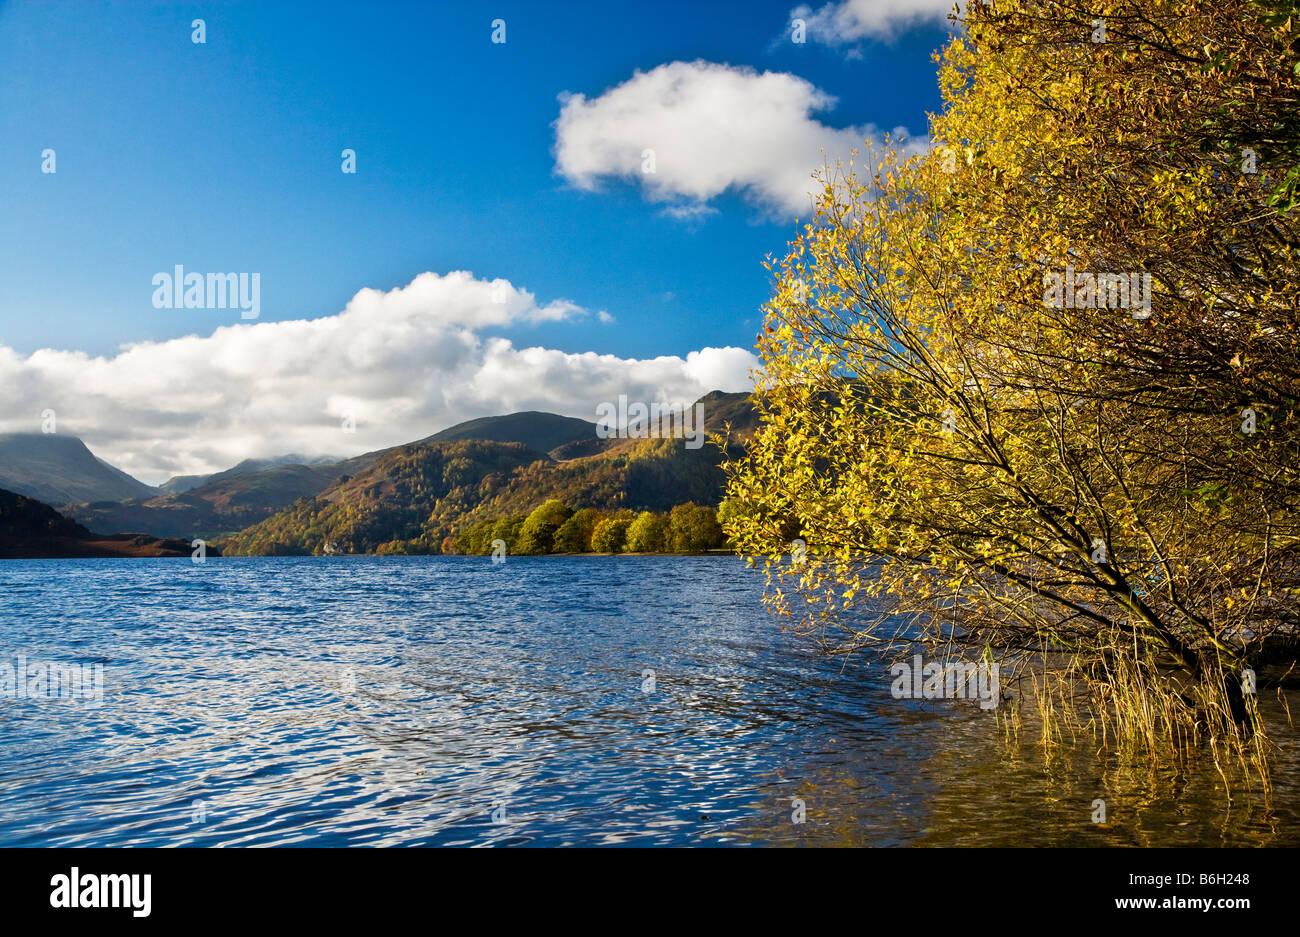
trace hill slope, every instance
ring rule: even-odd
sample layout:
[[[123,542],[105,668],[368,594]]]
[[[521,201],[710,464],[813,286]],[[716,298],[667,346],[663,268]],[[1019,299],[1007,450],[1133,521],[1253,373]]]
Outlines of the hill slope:
[[[81,440],[73,436],[33,433],[0,434],[0,488],[43,502],[57,504],[97,500],[116,500],[153,496],[156,490],[94,456]]]
[[[327,543],[341,553],[374,552],[387,541],[416,539],[428,533],[430,517],[455,505],[475,503],[501,479],[523,466],[546,459],[544,455],[521,444],[471,440],[417,443],[389,450],[354,477],[341,480],[318,495],[302,499],[264,521],[223,542],[224,551],[235,554],[270,555],[323,553]]]
[[[381,551],[438,552],[443,538],[480,518],[524,513],[554,497],[570,506],[664,511],[680,503],[718,504],[724,490],[723,453],[715,444],[688,450],[680,439],[609,439],[598,453],[558,461],[520,443],[485,440],[440,440],[435,438],[387,451],[357,475],[297,503],[223,542],[224,551],[237,555],[323,553],[327,544],[339,552],[360,553]],[[758,423],[746,394],[713,394],[703,397],[707,430],[721,432],[724,422],[731,421],[735,445],[744,445]],[[583,440],[577,438],[554,449],[560,452]],[[550,436],[539,439],[542,444],[555,440]]]
[[[204,475],[186,475],[182,476],[174,476],[168,479],[157,488],[161,495],[179,494],[199,486],[206,482],[210,476]]]
[[[596,438],[596,424],[585,420],[537,411],[527,411],[512,414],[475,419],[454,425],[416,443],[453,441],[470,439],[486,441],[519,443],[540,453],[546,453],[563,445]]]
[[[121,535],[113,536],[96,536],[78,524],[64,517],[46,504],[6,490],[0,490],[0,558],[83,558],[106,557],[178,557],[191,555],[191,546],[188,540],[167,540],[144,536]],[[213,555],[220,555],[220,550],[214,547],[208,550]]]
[[[245,528],[262,520],[295,501],[321,492],[341,477],[359,471],[377,458],[379,453],[370,453],[343,461],[312,465],[293,464],[258,470],[237,470],[240,466],[212,476],[198,486],[181,492],[149,498],[110,502],[102,501],[65,506],[64,513],[95,531],[105,533],[145,531],[158,536],[212,538]],[[243,465],[257,465],[256,460],[247,460]]]
[[[299,499],[318,495],[341,477],[357,473],[399,446],[339,461],[290,455],[267,459],[247,459],[228,470],[206,476],[175,476],[156,489],[119,496],[62,499],[53,497],[68,516],[99,533],[113,533],[146,531],[157,536],[215,538],[253,526]],[[565,444],[593,442],[602,450],[606,442],[595,437],[595,423],[548,413],[531,411],[472,420],[452,426],[419,442],[447,442],[470,439],[518,443],[535,450],[534,457]]]
[[[310,458],[295,454],[290,454],[271,458],[257,459],[251,458],[243,460],[229,469],[208,475],[174,476],[159,486],[158,491],[162,494],[179,494],[210,483],[222,481],[238,475],[278,468],[284,466],[321,466],[343,461],[335,457],[322,457]]]

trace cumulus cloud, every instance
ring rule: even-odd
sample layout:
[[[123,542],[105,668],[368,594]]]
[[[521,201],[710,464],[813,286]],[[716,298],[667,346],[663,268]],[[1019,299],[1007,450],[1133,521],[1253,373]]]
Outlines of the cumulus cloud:
[[[387,291],[361,289],[340,313],[315,319],[230,325],[208,335],[126,345],[114,356],[90,356],[81,351],[44,349],[25,356],[0,344],[0,397],[11,404],[0,417],[0,431],[36,432],[44,409],[55,410],[58,432],[81,437],[97,455],[146,481],[157,483],[172,475],[219,471],[245,458],[294,453],[346,456],[419,439],[465,419],[524,410],[543,410],[594,420],[596,404],[626,393],[632,399],[690,401],[711,390],[748,391],[756,356],[742,348],[706,348],[686,355],[639,359],[535,347],[517,348],[509,338],[484,332],[529,323],[578,320],[589,313],[564,299],[545,303],[505,280],[484,280],[459,272],[420,274],[407,286]],[[344,432],[345,421],[355,424],[355,433]]]
[[[809,217],[814,171],[846,159],[870,137],[879,142],[884,133],[869,124],[836,129],[821,122],[812,115],[833,109],[836,99],[798,76],[702,61],[669,63],[641,73],[591,99],[581,94],[562,94],[560,115],[555,123],[555,171],[578,188],[595,191],[607,178],[639,182],[647,199],[662,204],[670,216],[694,219],[713,210],[707,202],[729,190],[740,193],[772,214]],[[923,141],[910,141],[909,149],[923,147]],[[895,128],[895,135],[907,135],[905,128]]]
[[[955,4],[955,0],[843,0],[826,4],[815,10],[810,6],[802,5],[790,11],[791,20],[800,19],[806,24],[807,38],[833,46],[844,46],[868,39],[891,40],[902,31],[922,25],[943,25]]]

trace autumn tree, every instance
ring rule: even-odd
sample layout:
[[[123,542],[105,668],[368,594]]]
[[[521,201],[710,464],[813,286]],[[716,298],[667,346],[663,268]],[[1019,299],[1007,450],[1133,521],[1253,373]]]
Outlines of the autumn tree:
[[[728,515],[727,530],[744,551],[767,555],[771,604],[826,636],[843,626],[850,641],[888,643],[903,631],[1011,653],[1049,648],[1070,652],[1116,686],[1122,675],[1172,666],[1193,676],[1197,692],[1173,697],[1172,708],[1230,727],[1240,710],[1229,698],[1238,671],[1295,628],[1300,362],[1297,352],[1297,221],[1278,194],[1291,167],[1284,139],[1297,97],[1296,23],[1272,21],[1246,0],[1130,0],[1100,4],[999,0],[968,9],[965,27],[939,58],[944,109],[931,126],[932,151],[904,162],[891,153],[867,175],[852,165],[827,172],[815,217],[773,270],[776,282],[759,344],[766,373],[757,393],[764,424],[748,456],[730,465],[729,497],[746,507]],[[1261,145],[1254,164],[1243,165],[1238,143],[1249,136]],[[796,537],[807,543],[798,563],[782,558]]]

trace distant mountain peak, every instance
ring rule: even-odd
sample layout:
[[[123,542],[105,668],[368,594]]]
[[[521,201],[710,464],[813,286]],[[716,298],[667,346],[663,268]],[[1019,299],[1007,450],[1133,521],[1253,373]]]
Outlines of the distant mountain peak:
[[[173,476],[159,486],[158,491],[163,494],[172,495],[179,495],[213,482],[224,480],[243,473],[268,470],[290,465],[319,466],[333,464],[344,460],[334,456],[319,456],[311,457],[293,453],[279,456],[263,458],[246,458],[230,468],[219,472],[205,475],[187,475]]]
[[[79,437],[60,434],[26,433],[0,434],[0,488],[49,504],[61,504],[100,501],[117,501],[155,495],[157,490],[96,457]]]
[[[419,443],[456,441],[473,439],[491,442],[518,442],[540,453],[545,453],[574,442],[596,438],[596,424],[590,421],[541,411],[524,411],[504,415],[484,417],[462,422],[423,439]]]
[[[280,512],[309,509],[293,506],[303,498],[321,502],[382,500],[385,510],[400,506],[417,492],[407,484],[417,480],[417,489],[454,491],[462,502],[457,511],[446,505],[446,523],[457,523],[459,514],[481,509],[520,510],[537,496],[562,496],[577,505],[634,504],[650,506],[687,500],[708,501],[718,498],[718,455],[710,445],[697,451],[702,461],[659,440],[600,438],[595,421],[532,410],[466,420],[425,438],[338,461],[296,454],[246,459],[225,471],[206,476],[177,476],[155,490],[100,462],[73,436],[54,444],[76,454],[77,465],[93,465],[101,481],[110,480],[118,486],[116,495],[83,490],[54,492],[31,483],[6,487],[63,507],[64,514],[99,534],[139,530],[162,536],[212,539],[247,530]],[[743,445],[759,424],[749,394],[712,391],[701,397],[706,432],[714,434],[731,425],[731,440]],[[447,477],[424,477],[428,459],[454,448],[461,458],[482,463],[482,478],[461,478],[463,463],[443,467]],[[16,444],[5,450],[0,436],[0,488],[15,465]],[[420,522],[427,521],[435,505],[421,506]],[[53,449],[44,436],[29,449]],[[45,476],[28,471],[28,483]],[[412,460],[425,466],[417,472],[410,467]]]

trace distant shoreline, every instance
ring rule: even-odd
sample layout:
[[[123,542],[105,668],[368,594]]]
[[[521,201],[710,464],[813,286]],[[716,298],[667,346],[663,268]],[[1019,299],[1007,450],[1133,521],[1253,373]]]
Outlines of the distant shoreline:
[[[83,551],[14,553],[10,548],[0,549],[0,560],[69,559],[176,559],[191,558],[192,554],[189,544],[183,541],[157,541],[159,552],[144,552],[143,546],[132,552],[113,549],[112,544],[141,539],[134,535],[127,534],[101,537],[85,542]],[[377,553],[333,554],[224,555],[208,544],[208,558],[239,559],[313,559],[332,560],[362,557],[377,558],[444,558],[492,560],[489,554],[385,554]],[[741,555],[724,549],[689,553],[602,553],[522,554],[510,555],[508,559],[603,558],[638,557],[737,557]],[[176,545],[168,550],[164,545]]]
[[[189,541],[132,534],[96,535],[89,538],[32,538],[0,545],[0,560],[53,559],[85,559],[192,558],[193,552]],[[207,546],[208,556],[222,555],[215,547]]]

